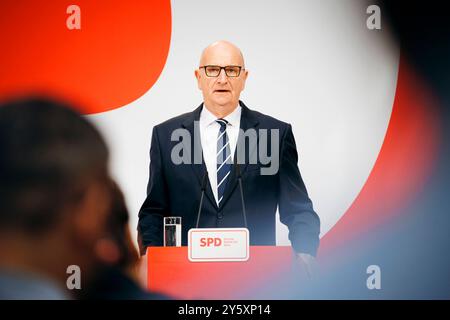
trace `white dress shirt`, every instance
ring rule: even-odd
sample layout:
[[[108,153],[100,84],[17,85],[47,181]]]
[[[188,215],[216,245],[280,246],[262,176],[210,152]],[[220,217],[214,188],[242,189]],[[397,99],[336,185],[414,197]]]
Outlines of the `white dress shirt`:
[[[216,122],[218,118],[207,109],[207,107],[203,106],[200,116],[199,125],[203,157],[208,173],[208,177],[217,205],[218,203],[217,176],[217,139],[220,128],[220,124]],[[241,107],[238,105],[233,112],[224,118],[228,123],[226,130],[229,140],[232,159],[234,159],[234,154],[236,147],[240,127],[241,111]]]

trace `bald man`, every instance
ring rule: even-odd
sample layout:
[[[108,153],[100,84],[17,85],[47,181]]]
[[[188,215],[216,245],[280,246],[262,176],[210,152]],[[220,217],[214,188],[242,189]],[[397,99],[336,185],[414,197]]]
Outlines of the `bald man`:
[[[145,254],[146,246],[161,246],[163,242],[163,217],[172,216],[182,217],[182,244],[187,246],[187,235],[190,228],[200,227],[249,227],[251,245],[276,245],[275,215],[278,206],[281,222],[289,227],[289,238],[300,259],[309,265],[317,251],[319,243],[320,220],[314,210],[297,165],[298,156],[291,125],[250,109],[239,99],[244,88],[248,74],[241,51],[234,45],[226,41],[219,41],[208,46],[202,53],[199,66],[195,71],[198,87],[202,92],[204,101],[197,109],[166,121],[153,128],[150,156],[150,172],[147,190],[147,197],[140,210],[138,229],[141,254]],[[201,207],[201,216],[197,216],[202,189],[205,189],[205,200]],[[269,150],[271,154],[263,152]]]

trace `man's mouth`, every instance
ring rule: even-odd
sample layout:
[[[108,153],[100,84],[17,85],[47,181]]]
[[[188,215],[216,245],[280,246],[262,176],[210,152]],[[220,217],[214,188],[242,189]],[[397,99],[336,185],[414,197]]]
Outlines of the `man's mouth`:
[[[227,93],[231,91],[224,89],[217,89],[219,90],[214,90],[214,93]]]

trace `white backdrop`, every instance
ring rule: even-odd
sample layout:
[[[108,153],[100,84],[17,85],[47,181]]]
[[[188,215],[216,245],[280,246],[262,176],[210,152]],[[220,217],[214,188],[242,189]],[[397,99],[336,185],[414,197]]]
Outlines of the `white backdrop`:
[[[249,72],[246,88],[240,97],[249,107],[292,124],[299,154],[299,167],[313,203],[322,223],[321,236],[333,227],[355,199],[365,182],[375,162],[383,141],[392,109],[398,70],[399,50],[391,45],[386,36],[389,32],[382,19],[382,30],[367,30],[366,25],[366,8],[370,4],[360,0],[321,0],[247,1],[178,0],[172,2],[172,40],[166,65],[156,84],[144,95],[123,108],[88,117],[96,123],[104,134],[110,147],[112,156],[111,170],[124,191],[131,216],[131,228],[135,235],[138,211],[145,198],[148,175],[149,155],[152,127],[169,118],[194,109],[202,100],[194,75],[202,49],[216,40],[224,39],[235,43],[243,52]],[[287,228],[277,222],[277,245],[288,245]]]

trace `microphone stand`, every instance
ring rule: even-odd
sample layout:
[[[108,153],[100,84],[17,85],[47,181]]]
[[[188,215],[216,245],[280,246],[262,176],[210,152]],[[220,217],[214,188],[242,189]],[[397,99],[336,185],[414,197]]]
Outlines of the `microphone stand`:
[[[247,220],[245,202],[243,193],[242,178],[242,177],[240,169],[240,165],[236,163],[236,168],[238,177],[238,181],[240,189],[241,202],[242,206],[244,223],[245,228],[247,228]]]
[[[203,201],[204,196],[206,187],[208,173],[205,169],[205,172],[202,181],[201,194],[200,201],[198,209],[197,219],[196,224],[196,228],[198,228],[200,219],[201,212]]]

